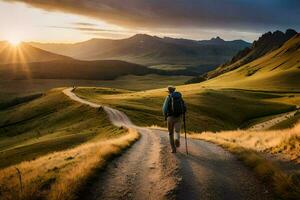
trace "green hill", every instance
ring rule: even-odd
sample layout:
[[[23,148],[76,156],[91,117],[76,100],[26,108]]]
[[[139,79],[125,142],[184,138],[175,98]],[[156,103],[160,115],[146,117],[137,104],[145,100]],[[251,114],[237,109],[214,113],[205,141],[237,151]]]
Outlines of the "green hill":
[[[270,32],[269,32],[262,35],[258,40],[253,42],[252,46],[245,49],[241,51],[236,55],[228,62],[222,65],[215,70],[214,70],[210,72],[206,75],[206,78],[210,79],[212,78],[233,70],[238,68],[259,58],[279,48],[286,42],[297,34],[296,30],[289,29],[284,33],[280,31]]]
[[[156,73],[160,70],[150,69],[144,66],[139,65],[122,61],[110,60],[89,61],[69,60],[58,60],[54,61],[44,62],[24,63],[4,64],[0,65],[0,78],[3,80],[9,80],[13,79],[17,80],[28,79],[71,79],[94,80],[111,80],[123,75],[144,75],[152,73]]]
[[[209,86],[228,87],[246,88],[250,89],[265,90],[283,90],[292,92],[295,91],[300,91],[299,87],[300,85],[300,34],[297,34],[292,38],[285,43],[279,48],[251,62],[241,66],[234,70],[226,73],[210,80],[203,82],[203,85]]]
[[[195,132],[208,131],[233,130],[241,127],[245,123],[254,119],[285,112],[296,109],[292,102],[282,102],[281,99],[288,95],[284,94],[277,94],[239,90],[225,89],[203,88],[201,84],[178,86],[178,90],[182,93],[188,107],[187,122],[188,131],[197,131]],[[75,90],[76,94],[82,97],[98,103],[108,105],[116,108],[126,113],[134,123],[144,126],[147,125],[149,126],[154,125],[165,126],[165,123],[161,108],[164,100],[167,94],[166,89],[160,89],[137,92],[128,91],[103,88],[79,88]]]
[[[51,152],[58,151],[70,148],[87,141],[96,138],[116,136],[124,132],[111,125],[105,112],[101,110],[97,110],[73,101],[63,94],[59,88],[48,92],[42,96],[31,100],[30,99],[19,104],[9,105],[6,107],[2,106],[0,113],[0,168],[15,164],[25,160],[31,160]]]

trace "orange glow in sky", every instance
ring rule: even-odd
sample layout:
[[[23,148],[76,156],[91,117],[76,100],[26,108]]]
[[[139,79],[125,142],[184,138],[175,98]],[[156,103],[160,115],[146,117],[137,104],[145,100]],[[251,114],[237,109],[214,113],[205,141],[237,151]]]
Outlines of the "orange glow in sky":
[[[130,37],[135,34],[141,33],[160,36],[160,37],[169,36],[167,37],[183,38],[200,40],[203,39],[209,39],[213,37],[220,36],[225,40],[242,39],[249,41],[256,39],[261,33],[236,31],[219,29],[195,29],[191,30],[183,28],[174,30],[175,29],[164,28],[156,29],[144,28],[142,29],[113,24],[103,20],[81,15],[60,12],[53,10],[45,10],[33,7],[27,4],[21,3],[11,3],[8,1],[0,1],[0,40],[8,40],[11,44],[16,45],[22,41],[27,42],[31,41],[42,42],[71,43],[87,40],[94,38],[103,38],[118,39]]]

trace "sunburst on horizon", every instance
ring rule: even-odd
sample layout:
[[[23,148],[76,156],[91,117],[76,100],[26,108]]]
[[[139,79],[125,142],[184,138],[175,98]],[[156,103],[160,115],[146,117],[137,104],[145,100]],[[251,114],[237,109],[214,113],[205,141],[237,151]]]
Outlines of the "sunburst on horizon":
[[[17,38],[11,38],[7,40],[11,45],[15,47],[19,45],[21,42],[21,40]]]
[[[31,72],[29,67],[27,63],[29,60],[31,55],[30,50],[27,46],[22,45],[22,40],[17,37],[12,37],[8,38],[7,36],[6,40],[6,44],[2,45],[0,49],[0,56],[1,60],[0,64],[9,64],[13,74],[16,72],[21,71],[21,76],[14,78],[22,78],[31,79]]]

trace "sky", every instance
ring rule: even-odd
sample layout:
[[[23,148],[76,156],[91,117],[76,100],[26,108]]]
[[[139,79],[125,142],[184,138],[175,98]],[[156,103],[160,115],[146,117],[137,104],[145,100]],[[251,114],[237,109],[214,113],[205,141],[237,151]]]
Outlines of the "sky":
[[[129,37],[138,33],[143,33],[152,35],[194,39],[199,40],[208,39],[218,36],[226,40],[242,39],[251,42],[267,31],[284,30],[291,28],[300,31],[300,0],[0,0],[0,40],[50,42],[67,43],[87,40],[93,38],[108,38],[117,39]]]

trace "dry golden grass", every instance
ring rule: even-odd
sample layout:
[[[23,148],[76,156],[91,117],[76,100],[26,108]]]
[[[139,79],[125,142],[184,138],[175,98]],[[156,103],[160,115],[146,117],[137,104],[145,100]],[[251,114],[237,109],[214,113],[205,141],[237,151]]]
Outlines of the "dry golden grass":
[[[253,169],[256,174],[265,182],[272,187],[275,193],[282,199],[298,199],[300,195],[300,180],[299,169],[291,173],[287,173],[277,166],[277,164],[263,156],[260,152],[280,153],[286,157],[298,163],[300,163],[299,155],[300,157],[300,123],[293,128],[279,131],[231,131],[216,133],[191,134],[190,137],[195,139],[199,139],[215,143],[221,146],[237,156],[245,165]]]
[[[106,140],[102,140],[97,142],[90,142],[68,150],[54,153],[41,157],[33,161],[27,161],[4,169],[0,171],[0,199],[35,199],[42,198],[54,200],[73,199],[75,198],[76,191],[83,187],[85,182],[93,173],[97,169],[103,166],[108,159],[115,155],[119,154],[124,149],[128,147],[139,138],[139,134],[134,130],[129,130],[129,133],[118,138]],[[22,187],[21,187],[17,169],[21,171]]]
[[[293,128],[284,130],[272,131],[248,131],[244,130],[232,131],[228,131],[217,133],[218,134],[208,132],[200,134],[192,134],[191,138],[192,137],[196,139],[201,139],[209,141],[220,144],[225,144],[236,147],[240,147],[261,152],[266,151],[274,153],[281,153],[292,160],[300,163],[300,122]]]

